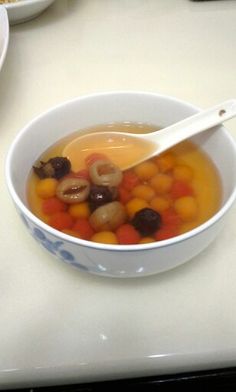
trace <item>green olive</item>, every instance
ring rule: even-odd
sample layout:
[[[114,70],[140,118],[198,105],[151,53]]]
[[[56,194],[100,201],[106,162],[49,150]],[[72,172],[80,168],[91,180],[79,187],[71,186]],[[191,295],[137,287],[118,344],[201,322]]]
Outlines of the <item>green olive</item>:
[[[114,230],[120,226],[121,224],[125,223],[127,217],[126,214],[124,206],[119,202],[117,201],[113,201],[115,202],[111,202],[99,207],[94,211],[90,217],[90,223],[93,228],[97,231],[106,230]]]
[[[118,167],[111,162],[107,160],[97,160],[90,166],[89,171],[90,177],[93,183],[97,185],[102,185],[112,187],[119,185],[122,180],[122,172],[119,167]]]
[[[84,201],[86,200],[89,194],[90,190],[90,184],[86,179],[80,178],[66,178],[59,183],[56,190],[56,196],[61,200],[66,203],[71,204]]]

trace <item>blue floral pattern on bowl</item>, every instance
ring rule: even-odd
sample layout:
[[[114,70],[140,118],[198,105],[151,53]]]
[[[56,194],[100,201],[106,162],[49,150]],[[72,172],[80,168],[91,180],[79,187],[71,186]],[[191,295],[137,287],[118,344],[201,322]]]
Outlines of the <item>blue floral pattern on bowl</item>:
[[[71,265],[83,271],[89,272],[97,275],[110,276],[110,272],[108,268],[103,265],[103,263],[97,263],[87,254],[83,255],[86,257],[86,265],[82,264],[78,260],[71,250],[71,246],[68,251],[68,245],[66,241],[53,239],[55,237],[51,234],[46,233],[43,229],[39,228],[19,210],[17,209],[20,216],[25,226],[36,241],[48,251],[52,254],[66,263]],[[121,275],[124,271],[116,271]]]
[[[77,267],[84,270],[88,271],[88,268],[81,264],[77,262],[73,254],[67,250],[63,249],[64,244],[63,241],[53,241],[47,238],[43,231],[35,227],[33,230],[32,234],[37,241],[40,242],[42,246],[46,248],[49,252],[57,256],[64,261]]]
[[[29,230],[33,237],[46,249],[51,253],[56,256],[57,256],[65,262],[75,266],[76,267],[80,269],[85,271],[89,271],[88,267],[83,265],[77,261],[74,255],[69,251],[65,249],[64,250],[64,245],[63,241],[53,241],[48,238],[47,237],[43,231],[36,227],[31,227],[25,216],[21,214],[21,217],[25,225]]]

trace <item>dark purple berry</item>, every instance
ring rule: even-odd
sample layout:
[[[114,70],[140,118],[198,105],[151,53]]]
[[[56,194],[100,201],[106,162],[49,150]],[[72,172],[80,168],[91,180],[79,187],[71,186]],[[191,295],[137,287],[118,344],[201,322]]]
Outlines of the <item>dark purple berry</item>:
[[[144,208],[140,210],[134,215],[134,216],[131,222],[131,223],[139,233],[143,235],[144,236],[148,235],[152,235],[155,231],[159,229],[161,225],[161,217],[159,213],[150,208]]]
[[[109,187],[100,185],[92,185],[90,191],[88,198],[90,209],[93,211],[97,208],[114,200],[113,196],[113,192]]]
[[[59,179],[63,177],[69,173],[71,168],[71,164],[69,160],[67,158],[61,157],[55,157],[50,159],[46,162],[40,161],[40,166],[33,166],[34,171],[39,178],[41,179],[48,178],[52,178]]]

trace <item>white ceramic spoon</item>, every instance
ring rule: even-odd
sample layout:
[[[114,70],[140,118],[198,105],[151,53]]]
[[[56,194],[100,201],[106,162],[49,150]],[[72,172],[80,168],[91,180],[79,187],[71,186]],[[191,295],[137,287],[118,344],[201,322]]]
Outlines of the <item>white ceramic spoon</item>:
[[[119,165],[122,170],[127,169],[163,152],[173,146],[190,137],[222,123],[236,115],[236,100],[229,100],[216,106],[198,113],[163,129],[145,134],[136,134],[112,131],[99,132],[78,136],[64,148],[63,155],[68,157],[72,163],[72,168],[77,169],[76,164],[76,156],[81,149],[90,153],[94,152],[106,154],[113,162]],[[138,152],[132,154],[131,151]],[[139,145],[139,148],[133,148]]]

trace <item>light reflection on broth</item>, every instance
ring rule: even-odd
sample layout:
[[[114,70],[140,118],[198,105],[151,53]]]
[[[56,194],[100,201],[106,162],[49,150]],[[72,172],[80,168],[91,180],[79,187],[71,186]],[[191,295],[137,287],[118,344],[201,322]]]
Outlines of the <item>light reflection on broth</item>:
[[[115,134],[108,137],[106,133],[98,135],[94,133],[85,138],[77,139],[68,144],[63,151],[62,155],[70,160],[72,166],[72,170],[75,172],[85,168],[86,157],[94,153],[98,153],[103,154],[122,170],[124,170],[134,165],[134,163],[144,160],[154,152],[155,152],[156,146],[151,142],[133,137],[126,136]]]

